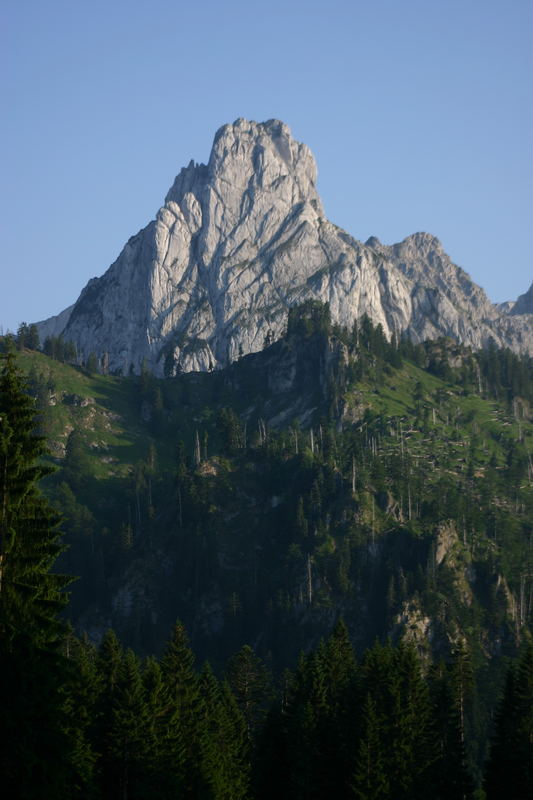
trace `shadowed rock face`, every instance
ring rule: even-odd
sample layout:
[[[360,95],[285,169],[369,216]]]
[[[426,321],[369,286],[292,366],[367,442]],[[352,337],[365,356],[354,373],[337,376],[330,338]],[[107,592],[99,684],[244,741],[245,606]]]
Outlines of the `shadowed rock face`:
[[[533,282],[528,291],[525,293],[519,296],[516,302],[512,307],[510,312],[512,315],[533,314]]]
[[[407,332],[415,341],[447,335],[479,349],[490,341],[533,353],[532,316],[517,316],[516,304],[510,314],[492,305],[485,294],[461,269],[452,264],[436,238],[420,232],[389,248],[373,237],[364,245],[325,219],[316,187],[316,166],[309,148],[293,139],[287,126],[275,119],[261,124],[241,119],[217,131],[208,165],[191,163],[178,174],[155,220],[128,241],[119,257],[101,278],[91,279],[70,311],[39,324],[42,338],[52,332],[75,342],[81,357],[107,353],[110,371],[138,371],[144,358],[155,373],[214,369],[239,356],[262,349],[267,337],[274,342],[285,330],[288,307],[312,297],[329,303],[333,320],[349,327],[364,313],[383,326],[387,336]]]

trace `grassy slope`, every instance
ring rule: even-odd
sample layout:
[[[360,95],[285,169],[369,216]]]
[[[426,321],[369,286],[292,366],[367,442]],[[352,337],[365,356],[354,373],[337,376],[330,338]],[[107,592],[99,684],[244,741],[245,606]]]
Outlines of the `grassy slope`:
[[[100,375],[89,375],[80,369],[56,361],[40,353],[26,351],[19,355],[19,365],[29,375],[32,369],[54,384],[54,388],[50,393],[50,404],[47,408],[45,431],[54,460],[59,463],[63,457],[69,433],[74,429],[79,430],[84,437],[95,477],[102,478],[122,477],[129,473],[136,462],[147,455],[151,437],[141,417],[138,400],[132,388],[132,382],[126,379]],[[164,454],[166,450],[164,440],[161,444]]]
[[[439,455],[447,455],[461,472],[464,467],[465,453],[472,445],[475,449],[474,459],[480,471],[493,455],[503,464],[503,444],[522,438],[530,454],[533,450],[533,427],[527,406],[519,403],[514,413],[504,403],[471,394],[464,394],[461,387],[451,385],[406,361],[402,368],[385,375],[380,385],[364,383],[359,384],[348,392],[348,403],[356,398],[357,402],[372,409],[390,423],[394,432],[389,442],[393,448],[399,448],[400,424],[402,429],[404,447],[408,447],[411,456],[432,458],[439,465]],[[417,384],[421,384],[422,389],[421,412],[417,419],[415,395]],[[426,420],[422,422],[425,412]]]
[[[20,366],[28,375],[32,369],[55,384],[47,412],[46,433],[55,461],[60,463],[69,433],[74,428],[81,431],[86,442],[94,476],[100,478],[124,477],[131,472],[135,463],[146,457],[151,443],[156,443],[160,468],[169,468],[173,462],[173,452],[177,439],[172,440],[173,421],[177,419],[180,434],[191,448],[195,429],[213,428],[213,400],[218,406],[233,405],[239,412],[249,407],[250,399],[240,393],[214,397],[209,385],[210,375],[190,375],[180,379],[163,382],[167,423],[156,434],[142,412],[137,383],[133,380],[99,375],[89,375],[77,368],[55,361],[40,353],[25,351],[19,355]],[[348,388],[344,399],[346,408],[371,409],[386,422],[384,442],[391,452],[403,446],[412,456],[432,459],[437,468],[443,457],[459,470],[464,469],[465,454],[472,446],[475,450],[474,459],[480,471],[493,455],[503,464],[503,440],[516,441],[521,435],[529,453],[533,452],[533,428],[526,409],[520,404],[513,414],[505,404],[471,394],[464,395],[460,387],[450,385],[406,361],[401,369],[385,371],[378,384],[364,381]],[[422,398],[419,402],[420,414],[416,417],[416,388],[422,386]]]

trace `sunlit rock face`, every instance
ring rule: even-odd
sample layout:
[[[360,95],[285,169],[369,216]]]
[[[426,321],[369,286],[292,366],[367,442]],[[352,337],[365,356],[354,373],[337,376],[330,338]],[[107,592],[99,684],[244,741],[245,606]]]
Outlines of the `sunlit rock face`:
[[[517,301],[512,306],[510,313],[514,315],[533,314],[533,282],[528,291],[518,297]]]
[[[533,353],[532,303],[524,301],[524,312],[515,311],[522,298],[509,310],[492,305],[483,291],[448,258],[437,238],[420,232],[395,245],[387,247],[374,238],[363,244],[326,220],[316,188],[316,165],[310,149],[293,139],[288,126],[276,120],[260,123],[239,119],[217,131],[208,165],[191,163],[179,173],[154,221],[128,241],[120,255],[101,278],[91,279],[74,305],[56,318],[38,324],[42,339],[52,331],[76,343],[80,359],[93,352],[103,358],[109,371],[138,372],[143,362],[157,374],[214,369],[279,338],[285,329],[288,308],[311,297],[329,303],[333,320],[349,327],[365,313],[382,325],[387,336],[407,333],[416,341],[446,335],[477,348],[493,342]]]

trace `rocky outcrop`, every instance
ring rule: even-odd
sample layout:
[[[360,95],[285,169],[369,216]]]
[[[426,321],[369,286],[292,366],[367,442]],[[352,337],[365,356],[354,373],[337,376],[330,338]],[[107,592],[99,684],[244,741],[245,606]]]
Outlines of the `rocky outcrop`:
[[[39,333],[41,343],[42,345],[47,337],[56,337],[63,333],[69,321],[74,305],[72,305],[57,315],[36,323]]]
[[[528,291],[518,297],[517,301],[513,305],[510,311],[510,313],[514,315],[533,314],[533,282]]]
[[[381,324],[387,336],[406,333],[417,341],[445,335],[477,348],[493,342],[533,353],[532,316],[501,313],[459,267],[454,266],[435,237],[420,232],[389,248],[374,238],[363,244],[326,220],[316,188],[316,166],[309,148],[293,139],[287,126],[275,119],[261,124],[241,119],[217,131],[208,165],[191,163],[179,173],[154,221],[128,241],[116,262],[99,278],[91,279],[68,314],[38,324],[42,339],[51,328],[76,344],[82,359],[93,352],[105,359],[110,372],[138,371],[143,361],[157,374],[214,369],[280,338],[286,326],[288,308],[311,297],[329,303],[333,320],[349,327],[364,313]]]
[[[416,233],[408,237],[400,243],[390,246],[381,245],[374,237],[366,243],[382,255],[384,263],[393,267],[410,281],[410,304],[409,323],[405,329],[413,340],[418,342],[444,335],[477,349],[487,346],[491,341],[499,347],[506,346],[517,352],[533,352],[533,317],[520,321],[510,318],[506,313],[490,302],[485,292],[474,282],[464,270],[454,264],[446,254],[437,238],[427,233]]]

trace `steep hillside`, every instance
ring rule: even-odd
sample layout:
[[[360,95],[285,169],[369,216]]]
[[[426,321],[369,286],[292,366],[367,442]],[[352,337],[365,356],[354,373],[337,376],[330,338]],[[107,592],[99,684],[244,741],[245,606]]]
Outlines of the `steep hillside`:
[[[140,376],[121,378],[91,373],[31,350],[18,353],[42,412],[41,425],[59,470],[45,483],[46,492],[63,513],[67,550],[57,568],[81,578],[73,584],[68,613],[76,628],[98,642],[110,625],[136,651],[159,654],[177,617],[185,622],[197,655],[219,669],[246,643],[278,673],[295,664],[300,650],[311,653],[342,616],[359,654],[377,639],[413,643],[425,668],[443,658],[452,672],[458,658],[467,657],[473,677],[464,724],[469,768],[478,783],[486,755],[492,715],[506,662],[529,637],[533,620],[533,361],[495,348],[475,353],[446,338],[416,346],[407,340],[392,343],[365,317],[349,331],[331,323],[328,306],[311,301],[290,311],[286,335],[257,354],[243,357],[224,370],[183,374],[161,381],[144,367]],[[56,356],[76,358],[72,350],[56,341]]]
[[[43,425],[59,470],[46,487],[66,515],[65,530],[70,546],[61,569],[83,576],[74,587],[70,610],[75,624],[97,638],[111,624],[127,642],[144,651],[158,650],[176,616],[185,620],[197,650],[217,662],[248,641],[281,667],[328,632],[334,619],[342,612],[355,641],[362,646],[383,635],[412,639],[423,651],[446,656],[455,642],[466,637],[480,661],[512,650],[532,621],[533,602],[531,362],[504,352],[476,355],[446,340],[421,346],[388,344],[382,333],[367,320],[350,333],[331,326],[327,308],[312,303],[291,313],[287,336],[257,355],[244,357],[223,372],[186,374],[162,382],[147,372],[127,379],[93,375],[30,351],[20,355],[43,409]]]

